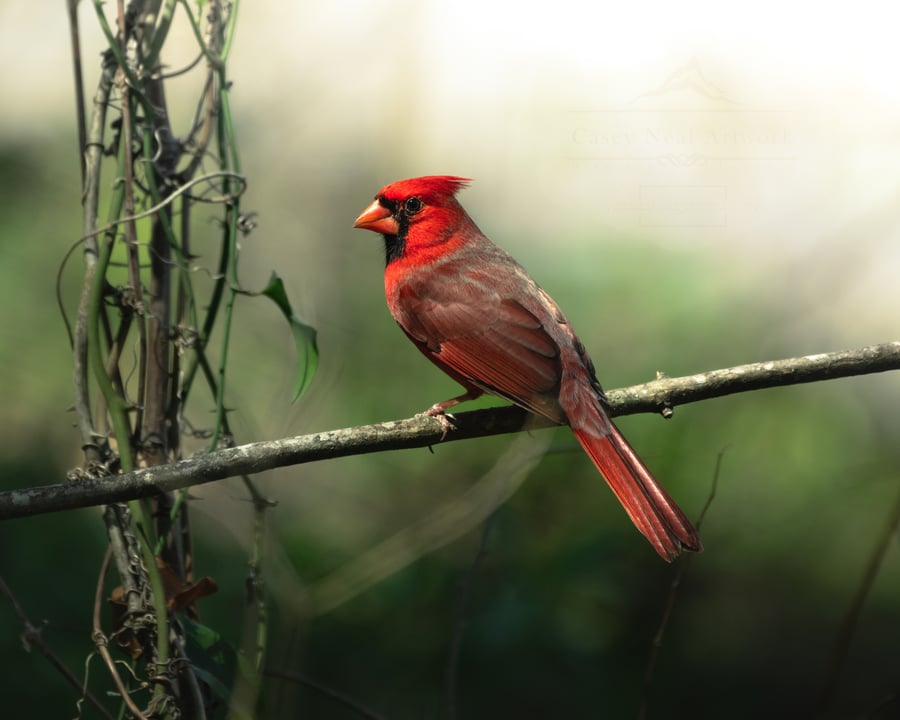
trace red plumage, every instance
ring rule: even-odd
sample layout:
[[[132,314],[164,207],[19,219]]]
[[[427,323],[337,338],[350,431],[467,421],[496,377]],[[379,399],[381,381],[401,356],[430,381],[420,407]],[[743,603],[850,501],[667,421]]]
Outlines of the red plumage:
[[[434,405],[428,412],[439,415],[458,403],[489,392],[559,423],[568,424],[633,521],[662,557],[669,562],[683,550],[702,550],[700,539],[689,520],[655,479],[606,414],[602,389],[595,376],[593,364],[559,307],[511,256],[485,238],[454,196],[469,183],[467,179],[450,176],[430,176],[399,181],[384,187],[353,225],[384,235],[387,259],[385,287],[388,306],[395,320],[421,352],[466,389],[463,395]]]

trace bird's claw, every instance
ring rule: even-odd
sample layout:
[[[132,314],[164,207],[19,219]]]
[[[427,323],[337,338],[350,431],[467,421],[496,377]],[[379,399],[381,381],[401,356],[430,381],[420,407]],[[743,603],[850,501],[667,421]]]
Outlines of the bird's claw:
[[[434,405],[423,413],[420,413],[420,416],[427,417],[432,417],[439,421],[443,431],[440,440],[442,443],[446,438],[448,433],[452,430],[456,429],[457,426],[453,415],[445,412],[440,403]]]

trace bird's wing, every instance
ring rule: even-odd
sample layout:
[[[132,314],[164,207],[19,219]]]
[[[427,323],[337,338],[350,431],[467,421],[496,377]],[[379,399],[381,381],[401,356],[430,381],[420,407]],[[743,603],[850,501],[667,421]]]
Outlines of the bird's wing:
[[[407,285],[399,291],[395,317],[407,333],[433,362],[456,373],[486,391],[505,398],[527,409],[562,423],[567,421],[557,401],[561,374],[560,346],[546,329],[540,316],[542,308],[528,309],[516,296],[529,297],[515,291],[520,278],[511,286],[507,278],[491,277],[478,272],[467,272],[444,283],[439,275],[430,277],[427,283]]]

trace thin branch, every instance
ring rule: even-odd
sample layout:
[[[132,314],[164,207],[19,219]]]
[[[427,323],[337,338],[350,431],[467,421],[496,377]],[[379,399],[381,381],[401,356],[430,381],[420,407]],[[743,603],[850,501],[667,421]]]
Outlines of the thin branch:
[[[647,717],[651,690],[655,672],[664,637],[673,613],[680,588],[695,555],[689,553],[680,564],[671,582],[667,599],[657,631],[653,639],[644,675],[642,694],[637,716],[639,720],[643,720]],[[722,462],[725,450],[719,450],[716,460],[710,490],[705,503],[695,523],[695,527],[699,531],[706,515],[716,497]]]
[[[84,208],[83,230],[84,235],[78,242],[83,243],[84,271],[82,289],[73,337],[73,366],[75,395],[74,402],[85,458],[89,465],[102,461],[102,454],[90,406],[88,343],[89,314],[91,309],[91,294],[96,278],[99,250],[95,232],[99,208],[101,172],[106,115],[115,74],[115,67],[107,54],[104,58],[101,75],[93,101],[93,111],[87,139],[82,149],[85,174],[82,191],[82,200]]]
[[[309,688],[324,696],[329,698],[359,714],[360,716],[369,720],[382,720],[383,716],[341,693],[316,681],[301,673],[284,671],[273,669],[265,669],[265,676],[291,681]]]
[[[192,179],[181,185],[159,202],[146,210],[118,218],[99,228],[86,233],[80,240],[85,242],[99,235],[110,231],[120,224],[138,220],[155,214],[169,205],[178,197],[182,195],[195,186],[203,182],[208,182],[220,177],[223,177],[240,182],[240,186],[235,192],[204,199],[206,203],[224,204],[234,201],[246,190],[247,184],[246,178],[238,173],[227,171],[214,171]]]
[[[68,668],[43,639],[41,633],[42,627],[31,623],[12,591],[0,575],[0,593],[6,597],[18,619],[22,629],[20,637],[27,652],[34,648],[38,650],[75,690],[93,705],[103,718],[107,720],[114,720],[113,717],[96,696],[82,687],[82,683]]]
[[[900,369],[900,340],[858,349],[816,354],[796,358],[754,363],[700,373],[675,379],[663,377],[651,382],[626,388],[617,392],[616,403],[625,406],[624,411],[614,411],[615,415],[634,414],[644,412],[665,412],[679,405],[748,391],[848,377]]]
[[[446,673],[447,716],[451,720],[455,720],[457,716],[456,700],[457,696],[459,663],[461,652],[463,636],[467,625],[466,615],[468,602],[477,573],[484,558],[487,554],[487,544],[495,515],[491,514],[484,522],[480,540],[474,559],[465,576],[460,590],[457,608],[457,614],[452,635]]]
[[[142,469],[116,476],[76,480],[68,483],[0,492],[0,520],[129,500],[244,474],[250,474],[301,463],[390,450],[427,447],[441,443],[521,431],[529,414],[516,406],[461,413],[454,416],[456,428],[448,434],[438,419],[426,416],[244,445],[167,465]],[[739,366],[677,378],[661,378],[651,382],[607,392],[608,408],[613,417],[650,411],[670,414],[674,406],[751,390],[861,375],[900,369],[900,341],[856,349]],[[529,429],[553,426],[552,422],[543,418],[531,418]]]
[[[812,717],[817,718],[824,717],[828,711],[837,688],[842,671],[850,650],[850,646],[866,600],[877,577],[886,553],[900,526],[900,497],[899,495],[888,516],[884,530],[876,542],[860,583],[845,614],[838,632],[825,676]]]
[[[82,187],[85,183],[86,173],[86,165],[84,153],[87,141],[86,112],[84,97],[84,87],[81,57],[80,32],[78,18],[78,0],[67,0],[74,79],[76,102],[76,115],[78,134],[78,147],[81,171]]]

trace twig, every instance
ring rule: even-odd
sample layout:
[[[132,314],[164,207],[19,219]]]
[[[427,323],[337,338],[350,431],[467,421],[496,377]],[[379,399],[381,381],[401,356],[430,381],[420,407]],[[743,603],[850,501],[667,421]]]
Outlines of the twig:
[[[108,720],[115,720],[95,695],[85,689],[77,677],[69,670],[44,641],[41,635],[41,628],[31,623],[4,579],[0,575],[0,591],[9,601],[22,627],[21,639],[26,648],[35,647],[64,678],[73,687],[98,710],[101,715]]]
[[[900,525],[900,496],[898,496],[892,508],[882,535],[877,540],[862,578],[849,607],[846,612],[837,635],[821,691],[817,700],[813,717],[823,717],[828,709],[836,688],[848,654],[853,635],[857,626],[864,604],[877,576],[886,552]]]
[[[132,92],[125,80],[125,69],[121,67],[116,77],[122,102],[121,111],[120,147],[123,178],[124,203],[122,211],[126,217],[132,217],[135,211],[133,139],[132,101]],[[143,285],[137,238],[136,220],[129,220],[124,223],[124,243],[127,250],[129,282],[137,308],[143,308]],[[144,396],[145,372],[147,361],[147,335],[145,314],[142,310],[138,310],[135,324],[137,328],[139,343],[138,404],[134,428],[137,433],[143,413],[142,403]],[[125,16],[124,0],[118,0],[117,5],[118,10],[117,17],[121,50],[124,55],[127,35]],[[110,353],[109,361],[117,363],[107,367],[107,375],[111,376],[118,362],[116,354]],[[122,320],[123,324],[132,325],[129,312]],[[125,437],[116,437],[120,445],[126,442]]]
[[[651,382],[626,388],[618,393],[620,403],[627,406],[627,411],[614,414],[630,414],[642,412],[664,412],[678,405],[753,390],[813,382],[900,369],[900,340],[851,350],[823,353],[787,359],[753,363],[671,379],[663,377]]]
[[[321,684],[305,675],[298,673],[267,669],[264,674],[269,677],[284,679],[303,685],[351,709],[363,717],[372,720],[383,720],[383,716],[373,711],[341,693]]]
[[[74,79],[76,102],[76,116],[79,142],[78,146],[82,183],[84,187],[86,175],[86,163],[84,153],[87,141],[86,114],[84,99],[84,88],[81,58],[80,35],[78,16],[78,0],[67,0]]]
[[[252,474],[280,467],[333,458],[391,450],[427,447],[436,444],[521,431],[529,414],[513,406],[456,414],[454,432],[446,433],[439,419],[426,416],[244,445],[220,450],[203,456],[163,466],[147,468],[115,476],[82,479],[66,483],[0,492],[0,520],[148,497],[155,494],[244,474]],[[677,405],[764,388],[882,372],[900,368],[900,341],[864,348],[747,365],[676,378],[667,378],[607,392],[608,408],[613,416],[669,410]],[[528,421],[530,430],[554,425],[549,420],[535,417]]]
[[[84,236],[78,242],[84,244],[84,275],[73,337],[74,404],[80,432],[82,445],[88,463],[98,463],[103,459],[90,406],[88,345],[88,328],[92,289],[94,285],[99,251],[95,230],[98,216],[104,132],[106,124],[106,114],[115,75],[115,66],[106,56],[98,85],[93,98],[93,111],[87,140],[82,148],[85,174],[82,190],[84,213],[83,228]]]
[[[202,182],[206,182],[221,177],[225,177],[239,182],[240,186],[235,192],[206,199],[205,201],[211,203],[230,203],[241,195],[246,190],[247,184],[246,178],[238,173],[229,171],[214,171],[194,178],[180,186],[164,199],[148,209],[134,214],[121,217],[109,223],[82,236],[81,241],[85,241],[98,235],[108,232],[123,223],[135,221],[155,214],[172,203],[175,199],[186,192],[194,186]]]
[[[638,720],[644,720],[647,716],[651,688],[660,650],[662,646],[663,638],[672,615],[679,589],[695,555],[688,553],[679,565],[675,575],[670,585],[670,589],[666,604],[656,633],[653,639],[644,677],[641,701],[638,712]],[[722,461],[725,451],[723,448],[717,456],[710,491],[706,501],[696,522],[696,527],[699,532],[703,521],[716,496]]]
[[[487,553],[487,543],[495,515],[491,514],[484,522],[479,545],[471,565],[464,578],[458,602],[457,615],[448,658],[446,677],[446,683],[448,718],[453,720],[457,717],[456,706],[456,696],[458,684],[458,668],[463,636],[467,622],[465,616],[470,593],[476,574],[483,559]]]
[[[254,708],[258,706],[262,688],[261,678],[264,670],[270,624],[269,610],[263,563],[268,556],[266,545],[266,522],[267,512],[275,504],[265,498],[256,487],[251,477],[243,476],[244,485],[250,495],[254,509],[253,539],[245,583],[246,592],[244,630],[241,645],[246,660],[243,671],[239,674],[232,690],[230,702],[233,708]]]

